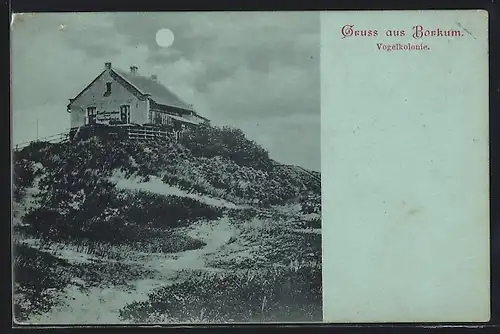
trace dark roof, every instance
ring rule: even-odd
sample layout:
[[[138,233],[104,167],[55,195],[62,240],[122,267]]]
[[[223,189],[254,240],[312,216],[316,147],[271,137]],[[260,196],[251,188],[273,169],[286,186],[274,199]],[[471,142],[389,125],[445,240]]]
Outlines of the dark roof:
[[[155,101],[156,103],[168,106],[176,107],[182,109],[189,110],[193,110],[192,106],[185,102],[172,92],[168,88],[156,81],[148,77],[142,76],[138,74],[133,74],[120,70],[114,69],[112,70],[131,84],[143,94],[149,94],[151,99]]]

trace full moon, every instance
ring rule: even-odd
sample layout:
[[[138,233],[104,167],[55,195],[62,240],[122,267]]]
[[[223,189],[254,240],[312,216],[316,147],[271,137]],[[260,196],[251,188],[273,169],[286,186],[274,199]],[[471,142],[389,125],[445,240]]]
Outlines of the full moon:
[[[172,45],[174,41],[174,36],[173,32],[169,29],[165,28],[158,30],[156,34],[156,40],[157,44],[161,47],[168,47]]]

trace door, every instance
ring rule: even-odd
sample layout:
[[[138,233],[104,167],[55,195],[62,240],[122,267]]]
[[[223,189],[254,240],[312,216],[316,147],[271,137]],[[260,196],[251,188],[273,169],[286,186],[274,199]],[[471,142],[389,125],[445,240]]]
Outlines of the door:
[[[126,124],[130,123],[130,108],[128,105],[124,105],[120,107],[120,118],[121,122]]]
[[[88,107],[87,110],[88,124],[91,125],[96,124],[96,118],[97,114],[96,107]]]

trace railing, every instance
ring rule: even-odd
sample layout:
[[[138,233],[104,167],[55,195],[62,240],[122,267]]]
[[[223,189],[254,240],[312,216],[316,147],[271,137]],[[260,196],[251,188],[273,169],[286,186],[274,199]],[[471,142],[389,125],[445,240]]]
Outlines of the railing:
[[[306,169],[303,168],[299,166],[293,165],[282,164],[276,163],[276,165],[282,168],[289,169],[287,170],[298,172],[309,176],[315,183],[320,185],[321,183],[321,178],[312,173]]]
[[[180,132],[174,131],[164,131],[159,129],[153,128],[149,128],[129,127],[127,129],[128,135],[128,139],[135,140],[149,140],[164,139],[168,140],[172,139],[177,140]]]
[[[69,131],[64,132],[44,137],[31,141],[24,142],[17,144],[14,146],[14,150],[18,150],[30,145],[31,143],[36,142],[60,143],[67,142],[69,139]]]
[[[126,125],[116,126],[117,127],[122,127],[126,128],[126,134],[129,140],[178,140],[181,132],[173,130],[171,131],[166,131],[153,127],[141,127]],[[68,142],[70,137],[70,132],[77,132],[79,128],[71,128],[73,129],[68,129],[64,132],[40,138],[36,140],[19,143],[13,146],[15,151],[19,150],[29,145],[34,142],[38,142],[59,143]],[[109,133],[113,133],[113,127],[111,127],[107,130]]]
[[[293,166],[302,172],[308,175],[316,181],[320,183],[321,183],[321,178],[315,175],[309,171],[299,166]]]

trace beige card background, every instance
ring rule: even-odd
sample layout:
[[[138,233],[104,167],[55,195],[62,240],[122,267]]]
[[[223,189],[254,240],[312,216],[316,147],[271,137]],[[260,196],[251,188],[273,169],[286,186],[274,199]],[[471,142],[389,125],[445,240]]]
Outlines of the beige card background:
[[[360,12],[322,12],[321,18],[322,154],[324,322],[488,322],[490,315],[489,262],[488,103],[488,78],[487,11],[418,11],[386,12],[364,11]],[[460,36],[432,36],[414,40],[412,28],[419,24],[425,29],[459,30]],[[377,43],[427,45],[428,51],[379,51]],[[341,28],[350,23],[355,29],[378,30],[377,36],[342,37]],[[385,30],[405,30],[405,37],[386,36]]]

